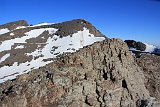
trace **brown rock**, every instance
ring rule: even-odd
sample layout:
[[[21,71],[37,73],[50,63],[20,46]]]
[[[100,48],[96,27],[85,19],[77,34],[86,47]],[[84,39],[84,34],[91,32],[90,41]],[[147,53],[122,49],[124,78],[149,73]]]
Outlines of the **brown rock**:
[[[141,54],[143,55],[140,58],[136,58],[137,63],[141,68],[144,72],[145,78],[145,84],[150,93],[151,96],[157,98],[159,101],[160,99],[160,56],[147,54]]]
[[[82,49],[77,52],[67,56],[62,56],[58,58],[52,63],[46,66],[30,72],[26,75],[19,76],[17,79],[0,84],[0,107],[76,107],[74,106],[87,107],[91,106],[94,107],[136,107],[138,101],[142,101],[150,97],[148,92],[144,84],[144,77],[143,72],[137,65],[128,49],[127,45],[123,41],[116,39],[109,39],[104,41],[95,43]]]
[[[11,22],[1,25],[0,24],[0,29],[7,28],[10,30],[13,30],[20,26],[28,26],[28,23],[24,20],[18,20],[20,21]]]

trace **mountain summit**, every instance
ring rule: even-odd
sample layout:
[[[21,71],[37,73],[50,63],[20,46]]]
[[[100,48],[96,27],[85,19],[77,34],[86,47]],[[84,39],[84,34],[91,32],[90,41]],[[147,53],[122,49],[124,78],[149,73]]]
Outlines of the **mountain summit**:
[[[0,82],[3,82],[9,79],[13,79],[14,77],[18,75],[32,70],[30,69],[35,69],[44,66],[49,63],[53,62],[53,59],[62,54],[66,54],[71,52],[75,52],[81,48],[85,46],[93,44],[95,42],[104,40],[106,37],[100,33],[97,29],[88,22],[84,20],[80,19],[76,19],[78,20],[74,20],[61,23],[53,24],[41,24],[32,26],[28,26],[27,22],[22,20],[20,21],[13,22],[2,25],[0,25]]]

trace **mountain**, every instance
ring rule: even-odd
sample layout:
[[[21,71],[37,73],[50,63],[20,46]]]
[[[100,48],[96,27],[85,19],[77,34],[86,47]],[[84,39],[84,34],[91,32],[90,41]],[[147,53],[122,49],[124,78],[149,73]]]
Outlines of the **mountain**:
[[[81,48],[85,46],[93,44],[95,42],[104,40],[106,37],[103,35],[94,27],[88,22],[84,20],[78,19],[79,20],[74,20],[62,23],[52,24],[41,24],[32,26],[28,26],[27,22],[25,21],[20,21],[8,23],[0,26],[0,59],[0,82],[3,82],[9,79],[13,79],[18,75],[25,73],[26,73],[32,69],[35,69],[44,66],[49,63],[53,62],[52,58],[55,58],[60,55],[65,53],[66,54],[71,52],[75,52]],[[3,32],[5,28],[8,32]]]
[[[153,54],[158,55],[160,56],[160,48],[157,46],[145,43],[134,41],[136,40],[127,40],[123,41],[126,42],[130,50],[131,51],[136,54],[145,53]]]
[[[4,24],[5,25],[0,25],[0,34],[3,34],[14,30],[22,27],[28,26],[28,23],[24,20],[20,20],[18,21],[12,22]]]
[[[51,23],[43,23],[36,25],[29,26],[28,24],[20,23],[15,26],[14,22],[6,24],[7,26],[1,28],[0,43],[0,84],[0,107],[73,107],[77,106],[82,107],[160,107],[159,82],[159,56],[150,54],[143,54],[136,58],[131,51],[130,52],[128,46],[123,40],[112,38],[114,39],[107,38],[90,23],[81,19],[77,19],[69,21],[55,24]],[[9,29],[8,32],[4,32],[3,29]],[[138,43],[138,47],[145,46]],[[11,30],[8,25],[13,28]]]

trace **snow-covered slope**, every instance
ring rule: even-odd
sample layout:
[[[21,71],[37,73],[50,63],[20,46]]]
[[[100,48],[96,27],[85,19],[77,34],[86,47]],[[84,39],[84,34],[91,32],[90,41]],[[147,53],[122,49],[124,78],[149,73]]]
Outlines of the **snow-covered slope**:
[[[60,30],[56,28],[51,27],[53,28],[40,28],[32,29],[27,32],[26,33],[25,31],[23,35],[16,35],[16,30],[14,34],[14,31],[11,36],[15,36],[11,39],[7,40],[1,40],[0,49],[0,83],[5,81],[9,79],[13,79],[18,75],[25,73],[33,69],[36,69],[49,63],[53,62],[53,58],[55,58],[59,55],[69,52],[75,52],[81,48],[85,46],[93,44],[94,42],[101,41],[105,39],[105,37],[97,37],[94,35],[90,33],[90,29],[83,27],[83,29],[76,32],[67,36],[59,35],[58,36],[56,32]]]

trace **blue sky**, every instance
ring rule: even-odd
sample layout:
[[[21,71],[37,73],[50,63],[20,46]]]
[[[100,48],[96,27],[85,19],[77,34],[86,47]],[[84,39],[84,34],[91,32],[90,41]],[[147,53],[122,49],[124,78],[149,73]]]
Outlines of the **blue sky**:
[[[42,22],[54,22],[52,23],[67,21],[67,20],[78,19],[80,18],[88,20],[90,22],[98,29],[104,34],[108,37],[112,38],[131,39],[149,43],[156,44],[160,45],[160,1],[158,0],[0,0],[0,24],[3,24],[9,22],[23,19],[27,21],[28,21],[29,24],[36,24]]]

